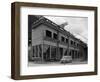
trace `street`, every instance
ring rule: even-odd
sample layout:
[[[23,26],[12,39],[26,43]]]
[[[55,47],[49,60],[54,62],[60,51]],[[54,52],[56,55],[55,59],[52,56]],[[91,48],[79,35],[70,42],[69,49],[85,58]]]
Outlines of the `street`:
[[[61,65],[76,65],[83,64],[87,64],[87,61],[81,61],[73,60],[72,62],[68,63],[63,63],[65,64],[58,62],[36,62],[30,61],[28,62],[28,66],[48,66]]]

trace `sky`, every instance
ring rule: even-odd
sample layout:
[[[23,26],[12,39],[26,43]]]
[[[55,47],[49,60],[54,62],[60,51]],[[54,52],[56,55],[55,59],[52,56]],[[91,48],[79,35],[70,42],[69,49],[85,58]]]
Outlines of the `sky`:
[[[64,17],[52,16],[43,16],[50,20],[59,25],[63,24],[63,23],[67,22],[67,25],[63,28],[73,34],[74,36],[80,39],[84,42],[87,43],[88,41],[88,18],[86,17],[67,17],[69,16]]]

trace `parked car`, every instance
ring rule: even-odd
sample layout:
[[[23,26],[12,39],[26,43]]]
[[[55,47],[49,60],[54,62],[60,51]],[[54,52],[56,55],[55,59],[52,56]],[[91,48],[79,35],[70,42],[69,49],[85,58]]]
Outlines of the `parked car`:
[[[72,57],[70,56],[63,56],[60,61],[62,63],[68,63],[72,62]]]

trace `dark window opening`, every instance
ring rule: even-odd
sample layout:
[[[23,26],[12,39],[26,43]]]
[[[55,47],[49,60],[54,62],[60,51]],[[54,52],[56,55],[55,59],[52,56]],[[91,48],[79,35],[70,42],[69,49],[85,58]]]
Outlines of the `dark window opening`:
[[[57,39],[57,34],[55,32],[53,35],[54,40],[55,39]]]
[[[68,39],[66,39],[66,43],[68,43]]]
[[[69,56],[71,56],[72,49],[71,51],[70,49]]]
[[[79,47],[79,44],[77,44],[77,47]]]
[[[52,35],[52,32],[47,30],[46,31],[46,37],[50,37],[51,39]]]
[[[71,45],[73,45],[73,41],[71,39]]]
[[[65,39],[62,35],[61,40],[63,43],[65,40]]]
[[[74,46],[76,44],[74,41]]]
[[[63,56],[63,48],[59,48],[59,50],[60,60]]]

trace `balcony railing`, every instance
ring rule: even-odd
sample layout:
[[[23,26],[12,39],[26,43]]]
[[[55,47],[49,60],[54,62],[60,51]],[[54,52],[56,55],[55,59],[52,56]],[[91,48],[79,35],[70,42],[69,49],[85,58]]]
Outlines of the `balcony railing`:
[[[54,42],[58,42],[60,40],[56,39],[50,37],[44,36],[43,39],[46,40]]]

